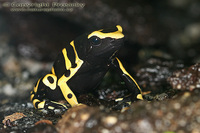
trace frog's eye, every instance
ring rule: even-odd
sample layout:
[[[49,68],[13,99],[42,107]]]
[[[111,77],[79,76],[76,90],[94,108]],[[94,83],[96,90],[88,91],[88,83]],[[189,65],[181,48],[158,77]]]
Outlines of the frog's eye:
[[[94,36],[89,39],[90,41],[93,45],[97,45],[101,44],[101,39],[99,37],[95,36]]]

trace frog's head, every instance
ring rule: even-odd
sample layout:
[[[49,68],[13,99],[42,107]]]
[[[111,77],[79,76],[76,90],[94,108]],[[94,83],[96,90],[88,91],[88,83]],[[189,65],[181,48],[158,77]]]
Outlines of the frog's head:
[[[80,57],[83,58],[90,60],[100,59],[104,60],[107,59],[113,58],[115,54],[120,48],[123,44],[123,40],[124,36],[122,32],[122,27],[119,25],[117,25],[117,26],[111,29],[103,29],[96,31],[91,32],[91,33],[80,36],[79,39],[75,40],[75,44],[77,42],[79,46],[76,46],[79,54],[81,54]],[[100,60],[96,60],[98,61]]]

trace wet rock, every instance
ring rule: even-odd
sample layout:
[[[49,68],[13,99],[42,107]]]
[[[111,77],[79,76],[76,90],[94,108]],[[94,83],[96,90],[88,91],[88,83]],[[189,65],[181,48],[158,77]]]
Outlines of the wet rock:
[[[164,92],[168,89],[169,85],[167,81],[167,79],[172,73],[175,69],[182,68],[184,65],[181,63],[172,61],[172,60],[160,58],[150,58],[149,60],[148,58],[146,65],[138,70],[136,74],[137,78],[137,80],[139,84],[144,92],[147,91],[152,91],[150,92],[154,94],[157,93]]]
[[[8,132],[16,132],[18,133],[30,131],[38,132],[51,131],[56,131],[53,125],[55,125],[60,118],[61,118],[61,114],[50,114],[52,113],[47,114],[40,111],[34,109],[33,104],[27,101],[26,102],[20,103],[21,102],[13,103],[14,102],[11,103],[9,102],[2,105],[0,103],[1,108],[0,109],[0,132],[2,132],[5,130]],[[2,123],[2,127],[1,125]]]
[[[58,122],[56,127],[59,132],[61,133],[68,132],[68,133],[79,132],[77,133],[83,132],[84,129],[83,128],[85,123],[92,114],[93,112],[93,114],[97,111],[93,109],[91,110],[90,111],[88,107],[84,105],[81,105],[73,108],[70,108],[67,112],[69,113],[65,113],[62,117],[64,117]]]
[[[196,131],[199,132],[200,130],[199,131],[200,122],[198,121],[199,109],[200,102],[198,96],[200,93],[199,91],[195,92],[189,93],[191,92],[187,92],[180,94],[177,98],[161,102],[155,102],[149,103],[144,105],[144,103],[138,103],[138,104],[134,106],[133,112],[138,113],[138,111],[140,112],[138,117],[134,119],[139,119],[139,121],[145,122],[147,126],[145,126],[147,131],[158,132],[170,131],[187,133],[188,132],[192,132]],[[135,128],[137,132],[144,131],[142,127],[142,124],[136,123],[134,128]],[[145,108],[141,107],[145,106]],[[141,110],[138,109],[143,109]]]
[[[93,108],[85,106],[79,106],[68,110],[63,117],[58,123],[56,127],[59,132],[82,133],[98,132],[102,133],[107,132],[137,132],[144,133],[148,132],[150,133],[154,132],[155,133],[171,131],[176,132],[181,132],[185,133],[190,132],[200,132],[199,128],[200,124],[199,117],[200,102],[199,97],[200,92],[198,89],[197,91],[181,93],[179,96],[174,99],[169,100],[161,102],[153,102],[149,103],[145,101],[142,101],[132,104],[130,109],[123,113],[111,112],[102,110],[98,108]]]
[[[92,108],[87,106],[81,105],[80,106],[73,108],[69,109],[65,115],[63,115],[63,117],[58,123],[56,126],[58,131],[61,133],[68,133],[66,132],[72,133],[76,132],[80,133],[87,132],[91,132],[95,131],[98,132],[102,132],[105,130],[110,132],[112,131],[116,131],[116,128],[115,130],[109,129],[112,128],[118,123],[118,119],[116,115],[117,114],[110,114],[112,113],[107,114],[107,113],[102,111],[98,108]],[[121,125],[125,126],[124,127],[128,128],[128,124],[127,126],[125,123]]]
[[[173,89],[184,90],[190,90],[190,91],[195,89],[198,88],[199,90],[200,86],[200,63],[198,63],[194,65],[189,67],[190,68],[186,68],[173,72],[172,77],[171,75],[168,79],[168,81],[173,88]]]

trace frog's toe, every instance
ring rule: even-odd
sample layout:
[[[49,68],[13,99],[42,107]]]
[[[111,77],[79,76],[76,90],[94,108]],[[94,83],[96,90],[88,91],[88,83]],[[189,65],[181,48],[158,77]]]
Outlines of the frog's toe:
[[[129,96],[127,97],[115,99],[115,103],[117,103],[111,108],[114,110],[120,111],[123,112],[129,108],[132,102],[131,101],[131,97]]]
[[[42,108],[40,108],[38,109],[45,113],[51,113],[58,114],[64,112],[68,110],[68,107],[63,104],[57,102],[51,101],[45,101],[44,107]]]

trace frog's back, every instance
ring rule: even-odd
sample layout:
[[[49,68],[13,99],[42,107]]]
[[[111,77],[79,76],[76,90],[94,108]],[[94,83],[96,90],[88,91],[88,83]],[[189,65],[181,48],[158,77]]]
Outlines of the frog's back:
[[[57,77],[58,78],[59,78],[71,68],[75,68],[77,66],[76,61],[77,60],[76,57],[76,52],[74,46],[75,45],[70,44],[66,44],[66,47],[62,49],[62,50],[58,55],[54,63],[52,68],[51,73],[55,74]]]

